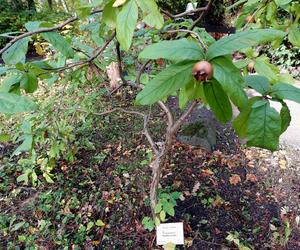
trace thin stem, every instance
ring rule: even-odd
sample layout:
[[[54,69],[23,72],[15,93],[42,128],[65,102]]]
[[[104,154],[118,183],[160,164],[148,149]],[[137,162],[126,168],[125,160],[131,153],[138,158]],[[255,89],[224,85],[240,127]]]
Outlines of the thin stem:
[[[185,29],[178,29],[176,30],[169,30],[165,32],[170,33],[174,33],[183,32],[191,34],[195,36],[196,36],[197,40],[198,40],[202,47],[206,52],[207,48],[207,47],[202,39],[198,33],[194,31]]]
[[[204,11],[206,11],[206,7],[200,7],[202,8],[197,8],[193,10],[186,11],[178,14],[175,14],[175,15],[165,10],[162,10],[161,8],[161,12],[173,19],[181,18],[182,17],[192,14],[198,13]]]

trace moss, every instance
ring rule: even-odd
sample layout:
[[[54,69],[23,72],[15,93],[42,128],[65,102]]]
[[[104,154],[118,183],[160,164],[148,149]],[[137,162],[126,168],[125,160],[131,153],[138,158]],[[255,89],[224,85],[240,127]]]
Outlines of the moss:
[[[200,121],[186,125],[183,129],[181,133],[181,135],[186,136],[194,136],[202,138],[206,137],[208,133],[207,129],[205,125],[202,121]]]

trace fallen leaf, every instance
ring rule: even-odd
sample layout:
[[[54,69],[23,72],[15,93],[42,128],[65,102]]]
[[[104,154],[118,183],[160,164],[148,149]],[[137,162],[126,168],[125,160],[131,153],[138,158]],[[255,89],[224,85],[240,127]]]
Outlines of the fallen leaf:
[[[241,177],[239,175],[235,174],[233,175],[232,175],[229,179],[230,184],[235,185],[236,185],[241,182]]]
[[[193,190],[192,188],[192,193],[196,193],[199,189],[200,187],[200,183],[198,180],[194,185]]]
[[[279,167],[282,169],[286,169],[287,167],[287,161],[285,159],[281,159],[279,162]]]
[[[246,174],[246,180],[252,182],[253,182],[253,183],[258,181],[256,175],[249,173],[251,174]]]

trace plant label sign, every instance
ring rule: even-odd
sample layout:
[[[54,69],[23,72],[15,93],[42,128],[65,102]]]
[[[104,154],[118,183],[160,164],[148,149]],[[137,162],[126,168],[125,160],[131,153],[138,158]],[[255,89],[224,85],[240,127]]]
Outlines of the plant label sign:
[[[164,245],[170,243],[172,243],[176,245],[182,245],[184,244],[184,240],[183,223],[181,222],[179,223],[162,223],[158,226],[157,227],[157,245]]]

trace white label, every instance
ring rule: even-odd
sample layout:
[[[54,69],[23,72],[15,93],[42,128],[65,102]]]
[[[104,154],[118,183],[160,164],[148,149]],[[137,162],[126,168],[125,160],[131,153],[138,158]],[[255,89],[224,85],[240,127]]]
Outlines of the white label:
[[[157,227],[157,245],[164,245],[168,243],[172,243],[176,245],[182,245],[184,244],[184,240],[183,223],[179,222],[181,223],[163,223],[158,226]]]

